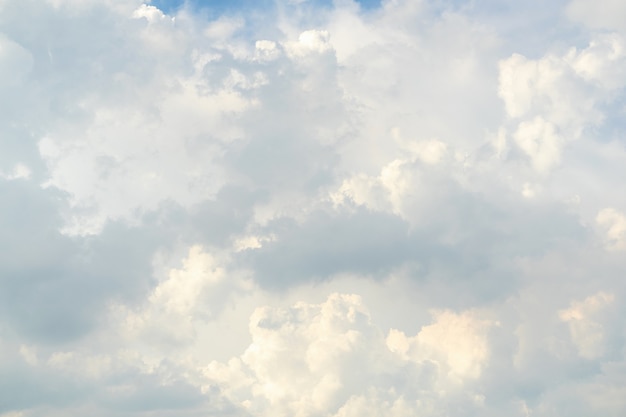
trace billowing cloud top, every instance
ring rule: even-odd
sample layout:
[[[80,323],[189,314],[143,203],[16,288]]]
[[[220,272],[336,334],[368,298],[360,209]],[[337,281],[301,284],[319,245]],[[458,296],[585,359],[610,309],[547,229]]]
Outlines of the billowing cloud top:
[[[79,416],[401,417],[415,416],[622,417],[626,411],[626,146],[626,6],[611,0],[528,1],[386,0],[284,0],[224,3],[123,0],[0,0],[0,243],[0,417]]]

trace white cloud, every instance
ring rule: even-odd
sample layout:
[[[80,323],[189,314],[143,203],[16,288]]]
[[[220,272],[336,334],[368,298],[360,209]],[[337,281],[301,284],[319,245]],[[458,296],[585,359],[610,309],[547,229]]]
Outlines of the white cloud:
[[[268,40],[257,40],[255,43],[257,58],[264,61],[270,61],[275,59],[280,56],[281,52],[276,42]]]
[[[497,9],[484,2],[388,0],[373,8],[351,1],[278,1],[267,7],[212,9],[188,4],[169,16],[152,2],[117,0],[0,0],[0,227],[0,330],[0,415],[41,416],[300,416],[557,416],[618,415],[624,409],[623,376],[626,216],[624,128],[625,45],[620,5],[606,1],[557,3],[502,1]]]
[[[587,81],[598,85],[606,90],[617,90],[621,88],[625,85],[624,78],[626,74],[626,46],[623,36],[616,33],[609,33],[595,36],[588,47],[579,52],[575,49],[570,50],[567,59],[571,59],[571,64],[577,74]]]
[[[38,358],[36,350],[37,349],[29,346],[23,345],[19,347],[19,353],[29,365],[34,366],[38,364]]]
[[[196,339],[199,325],[207,321],[215,320],[235,295],[252,291],[253,285],[244,272],[228,269],[228,261],[212,255],[198,245],[190,247],[188,255],[183,261],[182,269],[170,269],[165,280],[161,282],[151,291],[144,306],[138,310],[122,305],[115,305],[112,309],[113,318],[121,323],[120,330],[131,339],[146,337],[155,343],[174,344],[191,343]]]
[[[30,169],[25,165],[18,163],[13,168],[12,172],[4,174],[0,172],[0,176],[7,180],[26,179],[30,178],[32,173]]]
[[[473,379],[479,377],[481,368],[488,359],[488,345],[486,333],[491,324],[473,312],[454,313],[449,311],[436,313],[433,324],[423,327],[415,337],[407,337],[400,331],[392,330],[386,340],[381,330],[372,324],[367,310],[358,295],[332,294],[322,304],[298,303],[288,308],[259,307],[250,318],[250,328],[252,343],[241,356],[225,363],[213,362],[203,371],[210,382],[219,384],[223,393],[232,401],[255,415],[287,415],[308,416],[331,412],[338,416],[356,415],[367,403],[373,416],[389,411],[394,415],[407,415],[434,407],[430,412],[441,412],[446,407],[444,398],[452,394],[466,378]],[[433,397],[425,405],[422,396]],[[413,387],[424,394],[411,393]],[[399,375],[409,372],[406,379]]]
[[[499,94],[504,101],[508,116],[518,124],[514,136],[519,146],[531,159],[533,165],[539,172],[545,172],[556,166],[567,143],[583,136],[591,129],[602,124],[606,117],[601,110],[606,103],[616,99],[624,85],[624,73],[626,66],[623,37],[615,33],[600,35],[594,35],[588,46],[583,49],[572,48],[562,56],[548,54],[538,59],[530,59],[515,53],[509,58],[500,62]]]
[[[626,249],[626,216],[613,208],[605,208],[598,213],[596,219],[597,224],[602,228],[606,235],[605,241],[606,243],[606,247],[610,250],[622,250]]]
[[[149,23],[157,22],[161,20],[165,19],[165,14],[161,10],[156,7],[145,4],[142,4],[139,8],[134,11],[132,15],[135,18],[145,18]]]
[[[223,17],[209,24],[204,31],[204,34],[208,37],[215,40],[223,41],[227,41],[240,30],[244,28],[245,22],[240,18],[233,18]]]
[[[538,116],[531,121],[520,123],[513,136],[518,145],[530,158],[535,168],[540,172],[544,172],[554,167],[560,160],[561,151],[564,141],[557,131],[554,125]]]
[[[606,349],[606,331],[602,323],[597,321],[596,317],[614,302],[615,297],[611,294],[600,292],[581,301],[572,302],[570,308],[559,312],[560,319],[568,323],[572,340],[576,346],[580,355],[585,358],[594,359],[603,355]]]
[[[474,379],[480,376],[482,368],[489,358],[489,350],[487,336],[487,330],[495,323],[479,318],[475,312],[466,312],[459,314],[449,311],[441,311],[434,314],[434,323],[425,327],[414,337],[407,337],[404,333],[392,330],[387,339],[387,344],[390,349],[406,358],[419,363],[426,361],[435,361],[441,373],[454,382],[462,382],[466,379]]]
[[[312,53],[322,53],[332,50],[329,41],[329,34],[327,31],[313,30],[309,30],[301,33],[298,38],[297,42],[287,44],[287,51],[292,55],[297,57],[306,55]]]

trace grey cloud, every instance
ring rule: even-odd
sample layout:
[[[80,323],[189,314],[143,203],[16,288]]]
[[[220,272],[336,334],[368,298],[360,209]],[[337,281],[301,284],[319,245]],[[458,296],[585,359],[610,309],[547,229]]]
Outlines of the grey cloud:
[[[262,189],[298,190],[302,192],[314,193],[322,186],[330,184],[335,176],[335,170],[340,158],[333,146],[341,139],[336,136],[345,124],[347,113],[341,102],[341,92],[336,80],[337,63],[331,53],[313,57],[304,69],[284,58],[266,71],[269,81],[267,86],[261,87],[255,95],[263,105],[246,113],[240,121],[245,128],[245,144],[234,147],[226,153],[225,160],[237,173],[245,175],[253,184]]]
[[[163,205],[159,210],[145,214],[142,226],[130,226],[122,222],[110,222],[98,236],[70,237],[58,233],[62,223],[61,213],[67,209],[63,201],[64,195],[51,189],[43,191],[30,180],[0,181],[0,193],[4,202],[0,212],[3,233],[1,240],[4,249],[0,255],[0,278],[3,290],[0,294],[0,309],[2,320],[26,340],[44,343],[66,343],[88,334],[100,324],[108,302],[139,303],[156,284],[152,261],[155,251],[171,247],[181,241],[191,244],[227,245],[234,234],[242,233],[251,215],[252,205],[261,195],[248,192],[244,189],[226,188],[219,193],[215,201],[203,203],[188,212],[173,205]]]
[[[71,365],[65,369],[58,369],[49,363],[33,366],[25,363],[22,358],[13,357],[10,363],[5,356],[0,367],[3,376],[0,380],[0,386],[4,394],[0,400],[0,412],[4,413],[26,409],[29,416],[57,415],[80,416],[87,412],[97,415],[130,416],[139,413],[148,413],[159,416],[189,416],[206,415],[207,409],[225,415],[235,415],[237,410],[234,406],[219,398],[219,392],[202,393],[199,388],[181,379],[172,379],[171,374],[179,373],[178,369],[165,361],[150,373],[141,372],[113,360],[113,369],[99,378],[83,374],[84,368],[79,364]]]
[[[226,186],[219,190],[215,197],[194,205],[186,209],[171,201],[162,202],[157,209],[145,213],[142,217],[143,226],[139,229],[147,232],[153,227],[165,236],[169,236],[173,239],[178,239],[188,245],[199,244],[210,246],[221,247],[229,245],[233,238],[245,232],[254,215],[254,205],[265,203],[268,198],[268,192],[264,190],[252,190],[243,186]]]
[[[268,231],[277,235],[277,241],[268,243],[262,248],[245,253],[242,258],[247,259],[258,273],[258,280],[269,287],[283,287],[311,279],[324,279],[333,274],[343,272],[353,272],[378,275],[396,266],[406,259],[408,254],[418,250],[409,246],[407,224],[395,216],[383,213],[370,212],[364,209],[359,209],[352,215],[348,213],[335,215],[322,212],[313,213],[303,225],[298,225],[294,220],[288,219],[277,220],[268,225]]]
[[[3,201],[1,218],[3,222],[2,251],[0,269],[3,290],[0,296],[2,300],[0,309],[3,319],[11,324],[13,328],[30,340],[49,342],[62,342],[74,339],[87,333],[96,325],[107,301],[112,298],[132,299],[144,294],[151,285],[152,279],[151,259],[156,248],[167,243],[166,235],[157,228],[131,228],[118,224],[111,224],[98,237],[73,238],[62,235],[58,230],[62,225],[60,213],[64,208],[61,194],[52,190],[43,191],[29,181],[0,182]]]
[[[415,228],[399,217],[389,213],[373,211],[360,206],[342,212],[322,211],[312,212],[302,223],[285,217],[271,222],[262,231],[276,237],[275,241],[266,243],[262,248],[244,251],[240,258],[256,271],[258,280],[269,288],[284,288],[311,280],[325,280],[342,273],[359,274],[381,279],[400,267],[413,265],[416,269],[414,273],[417,280],[439,280],[456,285],[467,283],[466,292],[484,297],[501,296],[515,289],[515,258],[538,256],[562,244],[575,244],[580,239],[586,239],[588,233],[579,223],[575,216],[564,214],[561,206],[532,207],[515,202],[510,205],[495,204],[478,195],[462,193],[431,203],[430,223]],[[441,238],[448,235],[453,236],[451,242]]]
[[[23,366],[1,366],[2,376],[0,384],[3,394],[0,400],[0,412],[4,413],[16,410],[41,407],[45,408],[54,407],[63,408],[70,407],[89,395],[93,388],[87,386],[81,381],[74,381],[70,379],[61,377],[56,372],[42,372]]]
[[[175,410],[183,413],[187,410],[201,407],[209,402],[208,396],[201,393],[197,387],[183,381],[171,381],[165,384],[153,375],[125,375],[125,378],[120,380],[120,388],[117,392],[113,389],[108,393],[103,393],[101,400],[101,405],[112,411],[123,411],[131,413],[157,411],[162,413]]]

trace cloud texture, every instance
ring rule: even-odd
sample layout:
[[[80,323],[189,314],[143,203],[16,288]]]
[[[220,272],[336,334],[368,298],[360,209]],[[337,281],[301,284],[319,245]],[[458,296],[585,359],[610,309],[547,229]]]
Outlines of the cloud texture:
[[[0,0],[0,246],[0,417],[81,416],[404,417],[409,416],[622,416],[626,410],[626,255],[626,113],[626,10],[619,1],[493,2],[414,0],[353,1],[276,0],[259,7],[186,4],[176,7],[136,0]]]

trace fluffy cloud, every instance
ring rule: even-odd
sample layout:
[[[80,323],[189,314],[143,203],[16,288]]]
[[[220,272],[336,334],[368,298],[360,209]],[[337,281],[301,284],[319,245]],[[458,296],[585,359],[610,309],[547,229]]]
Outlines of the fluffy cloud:
[[[609,250],[621,250],[626,249],[626,216],[612,208],[605,208],[599,212],[596,218],[598,225],[604,229],[606,234],[606,245]]]
[[[179,344],[192,343],[196,336],[196,328],[199,323],[215,319],[236,294],[252,291],[252,284],[241,271],[228,271],[225,265],[221,265],[218,259],[206,252],[199,246],[194,246],[189,249],[188,257],[184,259],[182,269],[171,269],[164,280],[157,285],[148,296],[146,304],[139,312],[122,305],[113,307],[113,315],[123,322],[121,330],[133,338],[138,336],[153,339],[157,342]]]
[[[614,302],[614,296],[602,292],[587,298],[581,302],[574,302],[570,308],[559,312],[560,319],[569,323],[572,340],[576,346],[580,355],[586,358],[593,359],[602,355],[605,349],[606,337],[602,324],[593,318],[600,314]]]
[[[529,156],[534,167],[541,172],[555,167],[560,161],[565,143],[584,137],[593,128],[601,125],[607,117],[603,110],[606,105],[619,97],[624,86],[622,72],[626,70],[624,62],[624,39],[618,33],[595,35],[587,47],[581,50],[572,47],[564,56],[547,55],[537,60],[531,60],[517,53],[500,63],[500,72],[499,93],[504,101],[508,116],[518,123],[513,136],[520,149]]]
[[[204,371],[207,378],[222,387],[224,394],[234,402],[255,415],[289,415],[308,416],[329,413],[339,416],[354,415],[364,408],[363,402],[375,401],[369,415],[395,410],[393,415],[409,415],[432,406],[435,412],[445,412],[445,397],[464,397],[460,393],[465,379],[474,379],[479,376],[481,367],[489,355],[486,336],[490,323],[469,312],[458,314],[449,311],[437,313],[433,324],[423,327],[415,337],[408,337],[401,332],[392,329],[387,338],[370,322],[369,314],[357,295],[333,294],[322,304],[299,303],[287,309],[259,308],[251,315],[250,324],[252,343],[240,358],[234,358],[225,364],[213,362]]]
[[[0,197],[0,286],[0,416],[188,416],[207,415],[254,416],[545,416],[622,415],[624,408],[624,249],[626,245],[626,194],[621,192],[626,172],[623,117],[626,70],[623,6],[611,1],[527,2],[391,1],[277,1],[258,6],[214,9],[192,1],[170,9],[138,0],[0,0]]]

